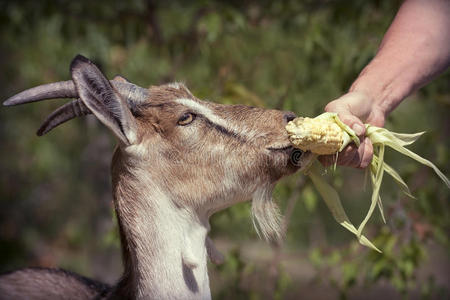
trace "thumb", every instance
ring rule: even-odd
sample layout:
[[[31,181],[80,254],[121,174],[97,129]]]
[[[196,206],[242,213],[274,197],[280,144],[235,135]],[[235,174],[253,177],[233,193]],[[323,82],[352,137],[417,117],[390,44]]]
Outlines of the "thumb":
[[[363,139],[366,130],[365,126],[360,119],[355,116],[348,113],[338,113],[338,115],[341,121],[350,127],[361,140]]]
[[[347,108],[346,105],[334,105],[334,101],[325,107],[325,111],[329,112],[333,112],[337,113],[340,120],[351,128],[360,139],[362,140],[364,136],[366,128],[362,121],[357,117],[350,112]]]

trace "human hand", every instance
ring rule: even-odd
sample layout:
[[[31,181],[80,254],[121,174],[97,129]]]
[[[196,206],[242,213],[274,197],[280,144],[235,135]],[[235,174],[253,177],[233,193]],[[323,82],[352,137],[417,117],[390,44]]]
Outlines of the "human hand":
[[[363,93],[359,92],[350,92],[331,102],[325,107],[325,112],[333,112],[337,113],[342,122],[352,128],[360,139],[361,143],[358,148],[354,143],[347,146],[343,151],[339,153],[337,160],[337,164],[347,166],[358,168],[366,168],[371,162],[373,155],[373,147],[371,142],[365,135],[365,127],[364,123],[368,123],[372,125],[382,127],[385,120],[385,113],[370,97]],[[337,157],[334,155],[319,156],[320,162],[325,166],[333,165]]]

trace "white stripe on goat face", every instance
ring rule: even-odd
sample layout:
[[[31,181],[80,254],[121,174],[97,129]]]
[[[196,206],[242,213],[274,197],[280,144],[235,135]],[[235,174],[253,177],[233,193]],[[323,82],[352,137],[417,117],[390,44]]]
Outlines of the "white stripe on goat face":
[[[225,128],[227,128],[227,122],[223,119],[216,115],[214,113],[211,109],[194,100],[186,98],[180,98],[175,100],[177,102],[192,109],[197,112],[203,115],[212,122]]]
[[[194,100],[186,98],[180,98],[175,100],[176,102],[181,104],[192,109],[197,112],[203,115],[212,122],[225,128],[233,132],[239,133],[239,135],[247,137],[250,140],[258,137],[262,134],[254,130],[249,129],[241,125],[238,127],[234,126],[221,117],[216,115],[211,109],[200,103]]]

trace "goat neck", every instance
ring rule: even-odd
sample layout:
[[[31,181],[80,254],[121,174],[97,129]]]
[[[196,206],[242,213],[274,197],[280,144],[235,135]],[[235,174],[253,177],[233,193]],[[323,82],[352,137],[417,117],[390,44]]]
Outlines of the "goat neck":
[[[117,148],[113,160],[112,176],[113,182],[114,204],[119,222],[124,263],[124,275],[113,293],[120,298],[143,299],[210,299],[210,292],[207,268],[207,250],[205,245],[206,237],[209,227],[206,215],[186,207],[177,206],[179,202],[157,184],[157,180],[145,169],[152,166],[136,165]]]

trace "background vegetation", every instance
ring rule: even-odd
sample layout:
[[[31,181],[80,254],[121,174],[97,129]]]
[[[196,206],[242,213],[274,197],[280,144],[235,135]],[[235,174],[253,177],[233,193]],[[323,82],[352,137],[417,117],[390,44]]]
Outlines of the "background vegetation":
[[[87,1],[1,1],[0,8],[0,100],[38,84],[70,79],[68,70],[71,59],[79,52],[97,62],[109,77],[119,73],[135,83],[143,86],[181,80],[199,97],[223,103],[240,103],[295,111],[298,115],[311,116],[319,114],[326,103],[342,94],[375,53],[382,36],[398,9],[399,1],[386,0],[356,1],[309,0],[301,1],[116,1],[107,0]],[[210,266],[213,296],[217,299],[295,299],[302,297],[309,299],[404,297],[445,298],[449,297],[449,192],[431,171],[408,159],[389,153],[386,160],[399,169],[416,196],[416,200],[406,199],[387,179],[381,188],[388,220],[384,225],[377,214],[366,232],[385,253],[379,254],[359,246],[352,235],[336,224],[309,181],[298,173],[280,182],[275,192],[288,222],[286,242],[282,246],[268,245],[258,239],[251,225],[248,203],[233,207],[212,217],[212,237],[226,257],[224,266]],[[33,134],[44,118],[62,102],[57,100],[0,110],[0,271],[29,266],[61,267],[111,283],[120,276],[121,264],[115,223],[112,217],[109,165],[114,143],[112,136],[94,119],[89,117],[67,123],[43,138],[38,138]],[[448,177],[450,173],[449,137],[450,133],[450,76],[449,71],[403,103],[389,118],[386,127],[399,132],[428,131],[412,149],[436,163]],[[333,180],[353,221],[358,224],[368,210],[370,189],[364,190],[363,171],[340,168]]]

